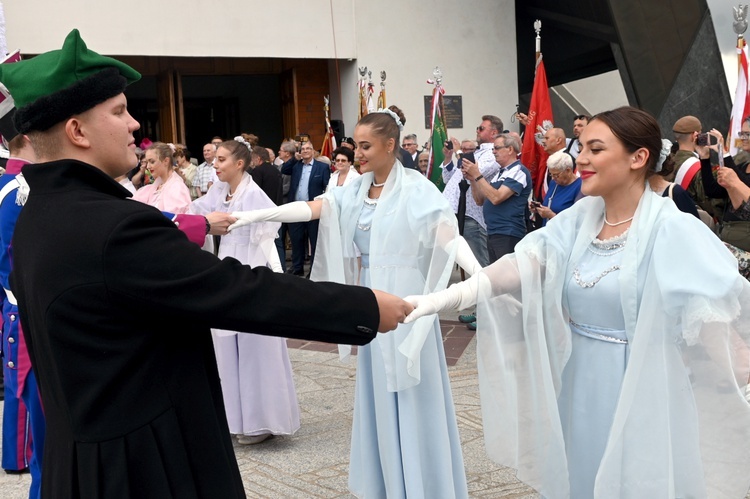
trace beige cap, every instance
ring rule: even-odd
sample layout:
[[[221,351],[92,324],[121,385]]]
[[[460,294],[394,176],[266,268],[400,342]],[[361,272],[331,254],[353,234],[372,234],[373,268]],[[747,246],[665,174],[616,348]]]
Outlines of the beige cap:
[[[687,133],[700,132],[702,129],[702,125],[699,119],[693,116],[688,115],[681,118],[676,121],[673,127],[673,132],[678,133]]]

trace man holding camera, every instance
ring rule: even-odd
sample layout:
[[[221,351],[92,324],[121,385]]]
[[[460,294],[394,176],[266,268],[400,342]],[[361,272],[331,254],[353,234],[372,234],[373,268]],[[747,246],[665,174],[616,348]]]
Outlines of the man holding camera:
[[[481,124],[476,129],[476,135],[479,146],[472,155],[462,155],[462,157],[478,165],[479,170],[482,175],[489,177],[497,172],[498,166],[493,155],[493,141],[503,129],[503,124],[499,117],[491,115],[483,115]],[[482,209],[474,200],[470,185],[465,194],[466,198],[466,210],[463,235],[480,264],[484,267],[490,263],[487,251],[487,232]],[[461,173],[455,174],[456,170],[453,159],[453,151],[458,149],[460,145],[456,139],[452,138],[445,146],[443,152],[446,159],[442,166],[445,185],[443,193],[451,205],[454,212],[458,213],[459,200],[462,194],[459,183],[465,178]]]
[[[493,153],[500,170],[491,177],[487,177],[481,174],[477,164],[464,160],[462,162],[462,171],[464,176],[470,183],[472,195],[477,204],[482,206],[484,218],[487,225],[489,264],[493,263],[505,254],[512,253],[516,244],[526,235],[526,225],[525,220],[526,204],[532,190],[531,173],[517,158],[522,146],[519,139],[509,134],[501,134],[494,142]]]
[[[451,138],[444,146],[443,152],[445,160],[442,166],[442,173],[445,186],[443,193],[451,205],[454,212],[458,214],[461,197],[465,197],[465,213],[463,223],[463,236],[480,264],[484,267],[489,264],[489,257],[487,249],[487,230],[481,206],[476,203],[471,188],[461,171],[455,172],[461,168],[455,166],[453,153],[461,146],[456,138]],[[503,129],[503,122],[495,115],[483,115],[481,124],[476,129],[476,136],[479,147],[472,152],[462,153],[457,162],[460,166],[465,160],[477,164],[480,173],[489,178],[497,173],[498,167],[493,154],[493,141]],[[459,315],[459,321],[467,324],[470,329],[476,329],[476,318],[475,313]]]
[[[700,160],[695,150],[697,145],[707,145],[708,136],[702,132],[702,124],[698,118],[688,115],[677,120],[672,128],[678,148],[673,157],[675,168],[674,179],[669,179],[682,187],[698,205],[702,209],[716,217],[721,215],[714,206],[710,198],[706,195],[700,173]]]

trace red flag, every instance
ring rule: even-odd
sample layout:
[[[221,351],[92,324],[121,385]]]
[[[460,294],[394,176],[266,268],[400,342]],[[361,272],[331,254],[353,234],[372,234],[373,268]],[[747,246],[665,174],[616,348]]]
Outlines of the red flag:
[[[535,196],[539,199],[543,199],[546,189],[546,177],[547,171],[546,164],[548,156],[540,143],[546,130],[552,126],[553,120],[552,109],[544,64],[541,55],[538,60],[528,116],[529,122],[525,129],[522,150],[521,161],[531,172]]]

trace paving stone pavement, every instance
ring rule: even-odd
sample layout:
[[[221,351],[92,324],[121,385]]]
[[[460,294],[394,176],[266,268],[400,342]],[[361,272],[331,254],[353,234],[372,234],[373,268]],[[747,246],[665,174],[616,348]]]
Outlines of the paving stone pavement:
[[[247,496],[251,498],[352,498],[347,489],[348,467],[354,392],[355,360],[347,364],[339,361],[337,354],[329,351],[319,351],[309,348],[289,348],[301,410],[301,428],[293,437],[274,437],[261,444],[250,446],[235,444],[235,450]],[[539,497],[532,490],[516,480],[512,470],[497,466],[486,457],[483,446],[476,364],[475,341],[472,334],[460,356],[449,369],[462,444],[469,489],[471,497],[484,498],[522,499]],[[29,475],[8,475],[0,471],[0,496],[4,499],[22,499],[28,497]],[[444,335],[450,338],[451,334],[462,334],[466,327],[449,320],[444,320]]]
[[[290,354],[301,411],[301,428],[294,436],[272,438],[258,445],[246,446],[235,443],[235,452],[248,498],[291,499],[324,498],[354,498],[347,490],[348,469],[356,362],[344,363],[339,361],[335,346],[318,343],[288,340]],[[488,459],[484,450],[476,361],[476,341],[473,334],[456,321],[457,313],[440,314],[445,349],[461,440],[470,497],[490,499],[528,499],[541,497],[530,488],[516,479],[513,470],[499,466]],[[8,475],[0,471],[0,499],[24,499],[28,497],[29,475]],[[451,278],[451,283],[460,279],[457,270]]]
[[[321,345],[320,349],[311,345],[301,349],[296,343],[289,350],[294,372],[301,411],[301,428],[293,437],[276,437],[254,446],[234,445],[247,497],[251,498],[296,499],[319,498],[352,498],[347,489],[347,481],[354,387],[355,363],[344,364],[340,362],[337,355]],[[472,498],[524,499],[539,498],[538,494],[515,478],[513,470],[496,465],[486,457],[483,443],[476,364],[476,343],[473,335],[463,352],[449,371],[463,450],[469,493]],[[28,497],[29,475],[8,475],[0,471],[0,499],[24,499]],[[441,320],[446,340],[466,326],[456,326],[454,314]]]

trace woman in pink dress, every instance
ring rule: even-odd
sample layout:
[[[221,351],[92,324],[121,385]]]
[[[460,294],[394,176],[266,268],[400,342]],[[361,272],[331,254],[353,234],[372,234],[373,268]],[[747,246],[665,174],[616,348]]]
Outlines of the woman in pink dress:
[[[155,207],[162,211],[180,214],[185,213],[190,205],[191,199],[189,190],[182,179],[174,170],[172,160],[174,151],[166,144],[157,141],[146,150],[145,157],[148,168],[155,180],[152,184],[142,187],[134,194],[133,199]]]

